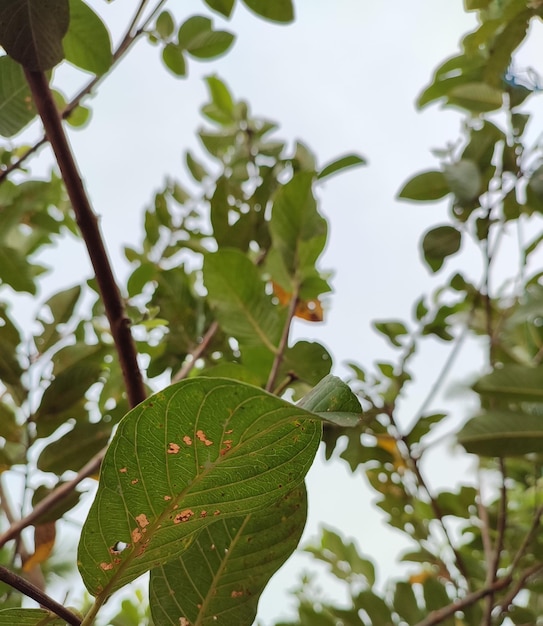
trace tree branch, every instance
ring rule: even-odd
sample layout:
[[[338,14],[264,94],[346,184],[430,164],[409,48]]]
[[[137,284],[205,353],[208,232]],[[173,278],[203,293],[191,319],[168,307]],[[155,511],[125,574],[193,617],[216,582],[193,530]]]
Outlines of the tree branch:
[[[54,600],[34,585],[20,576],[12,572],[8,569],[0,565],[0,580],[19,591],[26,596],[31,598],[47,609],[66,621],[69,625],[78,626],[81,624],[81,620],[77,615]]]
[[[116,283],[99,228],[97,218],[92,209],[81,179],[51,93],[45,73],[25,70],[25,74],[49,141],[53,149],[59,167],[93,266],[99,289],[114,340],[124,379],[130,406],[133,407],[143,401],[146,395],[140,370],[137,361],[137,354],[119,289]]]
[[[193,368],[196,362],[202,355],[204,353],[219,327],[218,322],[214,321],[209,327],[198,346],[190,353],[191,360],[186,360],[180,369],[172,378],[172,383],[178,382],[181,380],[185,379]]]

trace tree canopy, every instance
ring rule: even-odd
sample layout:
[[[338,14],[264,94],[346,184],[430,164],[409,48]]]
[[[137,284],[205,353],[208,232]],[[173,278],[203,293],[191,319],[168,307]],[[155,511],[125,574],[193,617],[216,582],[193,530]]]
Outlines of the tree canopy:
[[[354,150],[320,166],[312,150],[299,141],[291,150],[273,122],[258,116],[217,74],[206,77],[208,99],[201,109],[206,125],[197,133],[207,159],[186,151],[185,162],[191,185],[169,177],[143,210],[144,237],[123,250],[131,272],[122,285],[115,279],[98,219],[65,130],[66,123],[91,133],[90,97],[137,41],[146,39],[159,50],[164,65],[173,76],[185,77],[191,64],[228,53],[237,36],[227,28],[236,0],[202,0],[201,14],[189,15],[161,0],[142,0],[126,22],[125,34],[114,48],[106,21],[84,0],[0,0],[0,134],[7,139],[0,148],[0,597],[0,624],[91,624],[104,619],[103,606],[112,595],[149,571],[148,599],[138,592],[116,607],[110,624],[248,625],[256,619],[259,598],[268,581],[298,546],[307,516],[306,474],[323,440],[326,454],[363,473],[388,526],[404,534],[411,547],[397,558],[413,567],[381,583],[374,560],[334,530],[324,528],[319,541],[304,547],[344,588],[346,601],[340,604],[320,593],[312,578],[301,580],[293,626],[540,623],[543,562],[541,538],[542,368],[540,232],[543,207],[543,159],[540,142],[529,143],[530,103],[542,89],[536,70],[515,66],[515,54],[543,13],[539,0],[465,0],[465,11],[475,12],[479,25],[462,39],[460,50],[441,64],[416,101],[419,108],[438,103],[465,113],[461,138],[435,153],[435,164],[405,181],[397,200],[424,203],[447,200],[449,217],[422,234],[421,253],[429,272],[442,277],[438,288],[414,302],[412,320],[393,317],[373,323],[397,356],[370,367],[353,355],[348,382],[332,375],[332,354],[319,342],[292,338],[293,321],[320,322],[332,279],[320,264],[329,233],[317,191],[323,180],[367,161]],[[480,340],[486,369],[467,393],[478,398],[479,407],[459,429],[455,411],[434,409],[434,397],[467,336]],[[86,245],[94,275],[40,299],[43,251],[76,236]],[[451,489],[434,490],[425,471],[424,458],[444,434],[478,459],[478,476]],[[450,346],[449,356],[411,424],[398,419],[399,406],[413,380],[415,358],[428,340]],[[56,535],[80,501],[89,499],[81,482],[100,478],[80,533],[77,559],[61,564],[52,558]],[[286,24],[296,19],[293,1],[242,0],[255,17]],[[89,596],[80,606],[55,602],[47,591],[56,577],[69,589],[76,567]],[[68,98],[51,84],[56,70],[67,62],[89,77],[86,86]],[[483,270],[476,280],[459,270],[444,278],[444,271],[468,246],[479,252]],[[34,321],[23,329],[13,314],[14,303],[26,293],[41,300]],[[495,271],[506,232],[517,232],[516,256],[505,279]],[[35,176],[28,163],[44,144],[50,144],[56,163],[47,176]],[[19,134],[30,124],[41,124],[43,137],[31,147],[17,143]],[[31,597],[41,608],[26,608]]]

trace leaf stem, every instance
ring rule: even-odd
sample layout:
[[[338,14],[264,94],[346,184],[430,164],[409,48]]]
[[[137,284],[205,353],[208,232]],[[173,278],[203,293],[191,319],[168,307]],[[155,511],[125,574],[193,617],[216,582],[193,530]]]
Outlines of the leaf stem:
[[[77,626],[81,625],[81,620],[76,614],[57,602],[37,587],[17,574],[0,565],[0,580],[19,591],[26,596],[31,598],[64,620],[70,625]]]
[[[287,317],[280,340],[265,388],[266,391],[271,392],[274,388],[281,364],[283,360],[285,351],[288,345],[288,340],[291,326],[295,313],[299,295],[299,287],[297,284],[290,299]]]

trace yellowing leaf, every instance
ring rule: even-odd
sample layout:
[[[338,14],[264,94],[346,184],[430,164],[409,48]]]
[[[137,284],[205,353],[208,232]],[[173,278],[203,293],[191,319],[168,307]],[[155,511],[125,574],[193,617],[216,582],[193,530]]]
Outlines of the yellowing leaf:
[[[393,461],[394,467],[398,470],[404,469],[406,465],[405,461],[401,453],[398,448],[397,441],[393,436],[386,434],[380,434],[376,435],[377,446],[389,453],[393,457]]]
[[[53,521],[35,526],[34,537],[35,549],[34,554],[29,557],[25,562],[23,566],[23,572],[29,572],[35,567],[47,560],[53,549],[56,536],[56,531],[55,522]]]
[[[324,314],[321,302],[317,297],[312,299],[304,300],[299,299],[296,305],[294,316],[312,322],[319,322],[323,321]],[[273,291],[278,300],[280,305],[287,306],[290,302],[294,294],[288,292],[277,283],[272,280]]]
[[[423,584],[426,580],[432,576],[432,572],[428,570],[422,570],[415,574],[412,574],[409,578],[409,582],[411,585],[418,584]]]

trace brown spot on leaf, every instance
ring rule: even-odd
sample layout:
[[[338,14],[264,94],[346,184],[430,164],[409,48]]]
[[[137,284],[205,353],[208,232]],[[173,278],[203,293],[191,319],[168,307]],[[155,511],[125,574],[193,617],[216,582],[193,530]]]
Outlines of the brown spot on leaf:
[[[201,519],[202,518],[205,518],[207,516],[207,512],[206,510],[202,510],[200,514]]]
[[[231,593],[231,597],[234,598],[238,598],[243,596],[244,594],[244,592],[243,591],[239,591],[233,590]]]
[[[127,468],[125,467],[121,468],[119,470],[120,473],[127,473]]]
[[[132,541],[135,543],[138,543],[142,538],[143,535],[142,535],[141,531],[137,528],[131,532]]]
[[[166,501],[168,501],[172,499],[172,496],[166,495],[162,498]]]
[[[183,442],[188,446],[191,446],[192,444],[192,438],[187,435],[186,434],[183,438]]]
[[[231,434],[233,431],[233,429],[228,429],[230,430],[225,431],[225,434]]]
[[[103,562],[100,564],[100,568],[105,571],[109,571],[110,570],[114,567],[112,563],[107,563]]]
[[[207,438],[205,434],[202,430],[198,430],[196,433],[196,437],[203,443],[207,446],[209,446],[213,444],[213,442],[208,439]]]
[[[180,448],[180,447],[178,444],[171,442],[168,444],[167,453],[170,454],[176,454],[179,452]]]
[[[177,514],[174,518],[174,523],[179,524],[177,523],[186,522],[191,519],[194,515],[194,512],[190,509],[186,509],[188,510],[184,510]]]
[[[220,514],[220,510],[215,510],[213,514],[215,516],[221,515]]]
[[[184,617],[180,617],[179,620],[179,626],[190,626],[190,623],[188,619]]]
[[[149,521],[146,515],[147,514],[142,513],[135,518],[138,524],[141,528],[144,528],[149,525]]]
[[[222,443],[224,443],[224,447],[220,450],[220,455],[223,456],[232,448],[232,440],[226,440]]]
[[[131,482],[132,485],[134,485],[138,483],[139,481],[139,479],[135,478],[137,479],[132,479]]]

